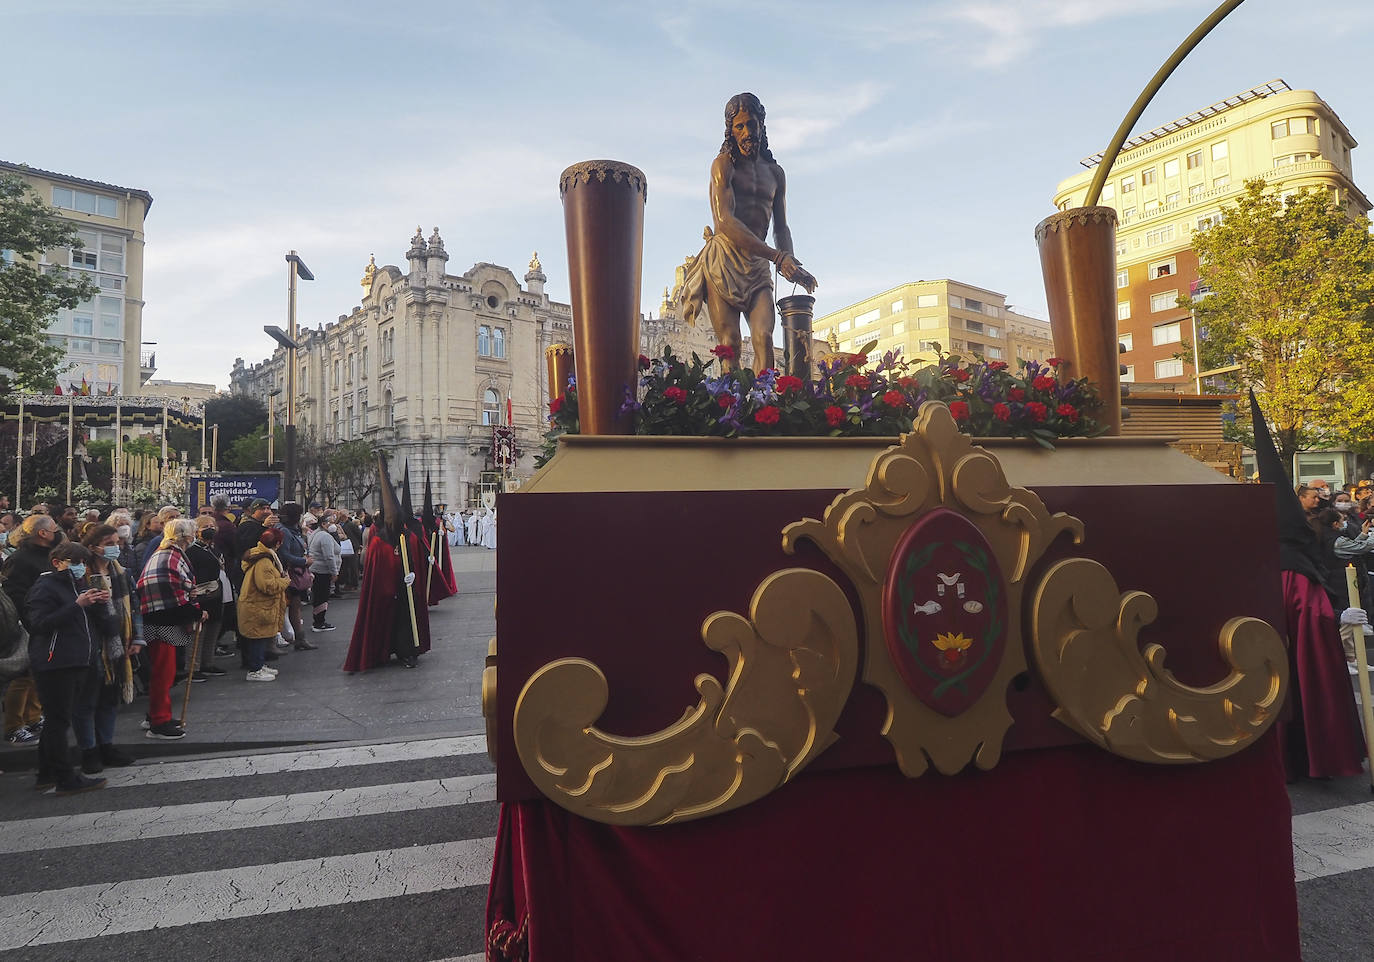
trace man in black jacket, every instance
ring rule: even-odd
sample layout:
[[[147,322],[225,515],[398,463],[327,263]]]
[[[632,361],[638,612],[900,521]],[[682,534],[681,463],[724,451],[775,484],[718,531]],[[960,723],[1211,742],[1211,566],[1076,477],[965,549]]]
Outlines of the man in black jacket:
[[[270,513],[270,505],[265,499],[257,498],[250,502],[245,508],[238,524],[235,535],[235,550],[238,558],[246,557],[249,551],[257,545],[264,528],[264,523]],[[236,591],[241,587],[243,572],[240,565],[232,565],[229,569],[230,577]]]
[[[59,538],[57,522],[48,515],[35,514],[27,518],[18,530],[11,533],[9,542],[17,548],[4,565],[2,588],[12,601],[25,627],[32,631],[25,608],[27,594],[40,575],[49,570],[49,553]],[[27,673],[12,680],[5,692],[5,739],[15,744],[28,744],[38,740],[41,732],[42,709],[32,673]]]

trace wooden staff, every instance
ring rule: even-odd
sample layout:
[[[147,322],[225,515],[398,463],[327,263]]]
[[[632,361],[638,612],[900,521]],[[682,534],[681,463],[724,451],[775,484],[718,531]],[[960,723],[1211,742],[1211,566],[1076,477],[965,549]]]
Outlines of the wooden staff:
[[[1366,647],[1363,625],[1351,625],[1355,635],[1354,651],[1356,658],[1367,757],[1370,759],[1369,774],[1371,781],[1371,792],[1374,792],[1374,706],[1371,702],[1371,688],[1369,679]],[[1363,609],[1357,585],[1356,569],[1353,564],[1347,564],[1346,575],[1349,607]]]
[[[192,631],[191,651],[188,661],[188,673],[185,683],[180,721],[180,725],[184,730],[186,723],[190,693],[193,682],[193,677],[198,667],[202,624],[198,621]]]
[[[412,585],[403,584],[408,604],[413,643],[417,649],[419,641],[416,610]],[[402,527],[399,539],[404,574],[409,576],[412,572],[408,555],[408,532]]]

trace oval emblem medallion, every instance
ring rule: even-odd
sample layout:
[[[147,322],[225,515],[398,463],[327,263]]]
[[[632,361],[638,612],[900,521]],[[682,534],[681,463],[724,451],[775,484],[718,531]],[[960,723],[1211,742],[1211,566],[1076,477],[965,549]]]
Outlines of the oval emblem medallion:
[[[957,716],[977,702],[997,674],[1007,640],[1006,585],[990,546],[976,526],[956,512],[940,507],[923,516],[901,536],[891,557],[883,590],[884,635],[890,658],[913,694],[924,704],[946,716]]]

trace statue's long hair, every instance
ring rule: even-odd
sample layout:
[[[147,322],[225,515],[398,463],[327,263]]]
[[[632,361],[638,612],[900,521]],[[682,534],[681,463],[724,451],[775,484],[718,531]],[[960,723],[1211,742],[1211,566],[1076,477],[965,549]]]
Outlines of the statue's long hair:
[[[728,155],[733,163],[737,163],[742,158],[731,130],[733,119],[742,110],[747,110],[758,118],[759,136],[759,155],[768,162],[776,162],[769,148],[765,122],[765,109],[757,97],[753,93],[745,92],[730,98],[725,107],[725,134],[720,153]]]

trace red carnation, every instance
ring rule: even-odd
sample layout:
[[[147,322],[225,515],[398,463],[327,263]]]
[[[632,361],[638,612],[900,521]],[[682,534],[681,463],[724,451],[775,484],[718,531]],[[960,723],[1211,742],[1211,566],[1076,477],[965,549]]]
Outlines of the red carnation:
[[[910,376],[904,376],[899,378],[897,382],[901,388],[909,389],[916,386],[917,382],[915,378]]]
[[[882,395],[882,401],[887,405],[894,408],[898,408],[904,405],[905,401],[905,397],[898,390],[889,390]]]
[[[1047,409],[1044,404],[1037,402],[1030,402],[1026,404],[1025,409],[1031,419],[1037,422],[1043,422],[1047,414]]]
[[[1010,400],[1019,402],[1025,400],[1026,395],[1024,390],[1020,388],[1015,388],[1010,390],[1008,395]]]
[[[1060,364],[1064,363],[1064,359],[1057,357],[1050,357],[1046,362],[1049,366],[1057,368]]]
[[[853,366],[864,366],[868,361],[868,354],[850,354],[848,357],[849,364]]]
[[[966,369],[960,368],[952,368],[949,373],[951,378],[958,383],[963,383],[969,380],[971,376],[970,372]]]
[[[828,422],[831,427],[838,427],[845,419],[845,413],[843,409],[838,406],[832,405],[826,408],[824,413]]]
[[[1060,417],[1074,423],[1078,422],[1079,412],[1073,405],[1066,403],[1062,403],[1056,409],[1056,414]]]
[[[664,391],[664,397],[680,405],[686,404],[688,396],[687,392],[679,386],[674,385],[667,387]]]
[[[754,420],[761,425],[773,425],[778,423],[780,419],[780,410],[775,406],[764,406],[754,413]]]
[[[638,355],[638,367],[642,370],[646,370],[650,368],[652,363],[649,357],[642,354]]]
[[[711,350],[711,353],[722,361],[734,359],[735,355],[734,349],[728,345],[723,344],[719,344]]]
[[[994,360],[988,362],[987,367],[993,371],[1000,371],[1008,369],[1008,364],[1004,361]]]
[[[860,374],[853,374],[848,377],[846,381],[846,386],[853,388],[859,391],[865,391],[869,389],[871,385],[871,381],[868,376]]]
[[[789,375],[785,375],[778,378],[776,384],[777,393],[784,394],[790,391],[800,391],[803,386],[803,382],[800,378]]]
[[[1050,391],[1054,389],[1057,383],[1054,377],[1045,375],[1041,375],[1033,378],[1032,386],[1039,391]]]
[[[1000,402],[993,405],[993,414],[994,418],[1000,421],[1005,422],[1010,419],[1011,412],[1009,406]]]
[[[949,403],[949,411],[956,421],[963,421],[968,419],[970,411],[968,404],[962,401],[954,401]]]
[[[559,413],[564,402],[564,396],[560,396],[553,399],[549,404],[550,415],[555,415]]]
[[[735,396],[731,394],[723,394],[718,397],[718,405],[724,410],[728,410],[733,407],[736,402]]]

